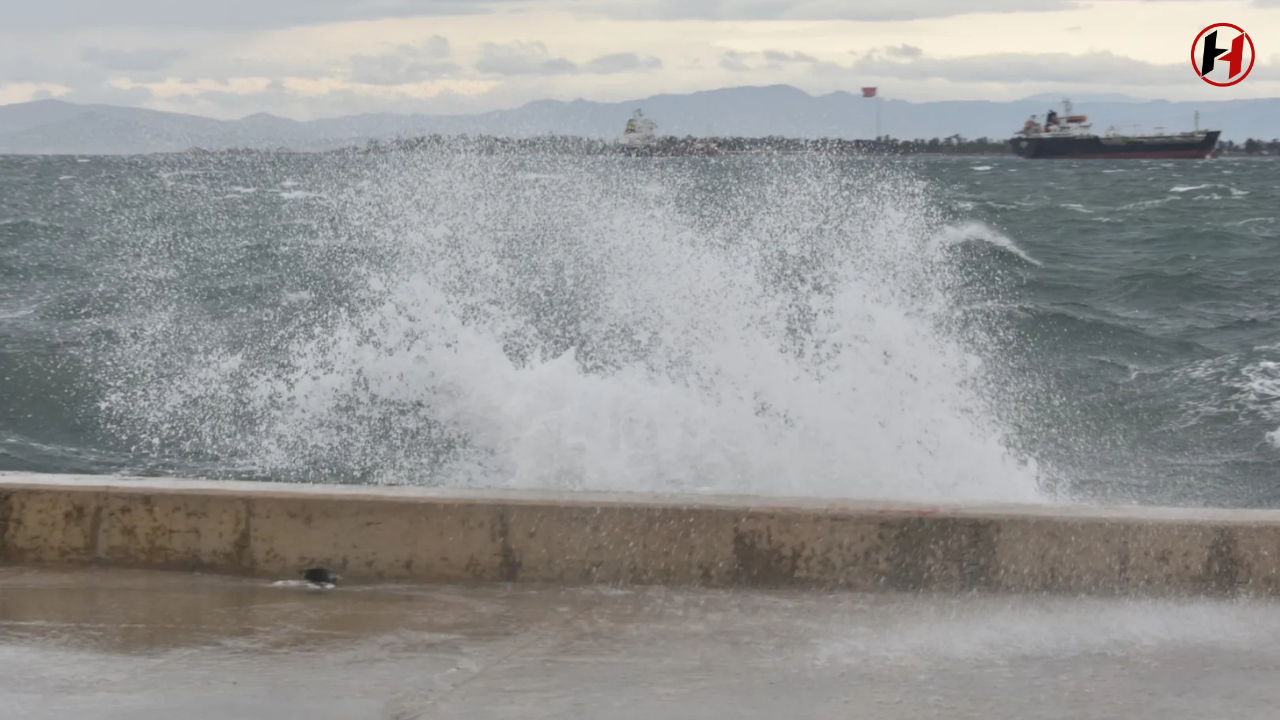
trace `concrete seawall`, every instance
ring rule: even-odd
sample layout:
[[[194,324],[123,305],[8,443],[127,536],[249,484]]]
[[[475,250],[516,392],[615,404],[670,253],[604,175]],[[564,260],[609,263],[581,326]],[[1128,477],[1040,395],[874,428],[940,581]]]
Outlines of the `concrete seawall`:
[[[968,590],[1108,594],[1280,594],[1280,511],[1068,506],[951,506],[830,500],[351,487],[0,473],[0,565],[104,565],[283,578],[311,565],[327,566],[352,581],[603,583],[951,592]]]

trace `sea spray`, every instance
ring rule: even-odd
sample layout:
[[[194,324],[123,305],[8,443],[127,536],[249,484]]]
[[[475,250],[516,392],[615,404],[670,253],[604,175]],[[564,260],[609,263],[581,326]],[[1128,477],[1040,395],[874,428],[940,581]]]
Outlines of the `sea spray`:
[[[105,350],[101,373],[105,426],[138,449],[164,448],[259,476],[293,480],[928,499],[1037,500],[1036,463],[1013,453],[993,410],[981,329],[959,322],[949,246],[969,232],[949,226],[925,183],[901,166],[816,156],[692,161],[495,156],[445,150],[366,157],[356,167],[298,181],[314,194],[290,202],[312,230],[290,241],[301,261],[280,269],[287,293],[248,312],[218,313],[215,301],[185,295],[171,254],[141,254],[138,309]]]

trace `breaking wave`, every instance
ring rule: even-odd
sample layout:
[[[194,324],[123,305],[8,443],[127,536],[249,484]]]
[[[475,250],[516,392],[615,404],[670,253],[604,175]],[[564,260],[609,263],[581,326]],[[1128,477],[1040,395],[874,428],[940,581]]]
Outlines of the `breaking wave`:
[[[140,453],[179,448],[183,459],[211,458],[237,473],[304,481],[1014,501],[1039,500],[1036,464],[1011,452],[992,411],[981,330],[957,318],[950,245],[976,238],[1036,263],[1006,237],[980,224],[948,225],[926,184],[904,170],[823,158],[711,164],[506,158],[443,151],[378,157],[310,184],[325,186],[309,199],[315,234],[291,242],[292,262],[273,265],[235,301],[194,297],[176,255],[241,251],[252,238],[223,236],[221,244],[133,255],[165,258],[166,268],[138,267],[137,311],[118,331],[99,370],[107,426]],[[169,242],[144,233],[136,243]]]

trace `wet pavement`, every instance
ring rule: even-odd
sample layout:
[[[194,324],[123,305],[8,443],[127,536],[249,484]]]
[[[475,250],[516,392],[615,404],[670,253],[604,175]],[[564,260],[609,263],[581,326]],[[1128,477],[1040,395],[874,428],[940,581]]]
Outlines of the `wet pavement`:
[[[1003,596],[926,596],[507,586],[341,586],[331,591],[275,586],[266,581],[179,574],[97,570],[64,571],[0,568],[0,718],[242,719],[581,718],[1280,718],[1280,604],[1264,601],[1071,599]]]

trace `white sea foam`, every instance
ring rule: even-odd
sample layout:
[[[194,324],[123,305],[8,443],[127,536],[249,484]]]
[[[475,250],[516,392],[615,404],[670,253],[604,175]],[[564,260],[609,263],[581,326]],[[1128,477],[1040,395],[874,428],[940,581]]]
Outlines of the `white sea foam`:
[[[1167,197],[1139,201],[1120,206],[1119,210],[1138,209],[1160,206],[1179,199],[1177,196],[1165,196]]]
[[[1280,421],[1280,362],[1270,361],[1259,361],[1245,366],[1242,371],[1243,380],[1237,384],[1238,396],[1247,408],[1274,422]],[[1280,428],[1265,434],[1265,440],[1275,448],[1280,449]]]
[[[0,320],[14,320],[31,316],[40,309],[40,304],[29,304],[27,305],[8,308],[0,306]]]
[[[349,221],[367,232],[349,242],[370,252],[371,262],[348,273],[362,301],[331,312],[308,333],[284,341],[283,361],[246,361],[243,351],[204,345],[192,350],[168,383],[156,382],[155,356],[197,334],[180,312],[160,311],[121,354],[105,409],[133,421],[134,430],[216,454],[240,456],[276,477],[468,485],[940,499],[1038,500],[1035,464],[1008,452],[988,406],[976,389],[984,367],[969,348],[981,338],[957,338],[945,330],[954,308],[946,294],[950,245],[972,239],[998,245],[1032,262],[1012,241],[978,222],[948,227],[937,214],[928,187],[913,177],[864,167],[854,174],[821,161],[759,171],[710,195],[688,197],[693,179],[668,166],[565,174],[562,183],[527,182],[498,159],[419,155],[388,161],[355,190],[326,192]]]
[[[1209,183],[1205,184],[1181,186],[1172,187],[1169,192],[1178,193],[1183,193],[1214,188],[1219,188],[1227,190],[1234,197],[1239,197],[1249,194],[1249,191],[1237,189],[1227,185],[1216,183]],[[1217,199],[1220,197],[1215,194],[1197,196],[1196,199],[1208,198],[1209,199]]]
[[[1239,354],[1226,354],[1193,363],[1179,370],[1178,375],[1190,382],[1203,386],[1228,388],[1232,392],[1224,398],[1200,399],[1184,404],[1180,426],[1187,429],[1217,416],[1227,415],[1246,419],[1251,422],[1280,423],[1280,362],[1269,360],[1255,360],[1247,363]],[[1280,428],[1264,433],[1264,441],[1280,450]],[[1253,350],[1273,356],[1278,347],[1263,346]]]

